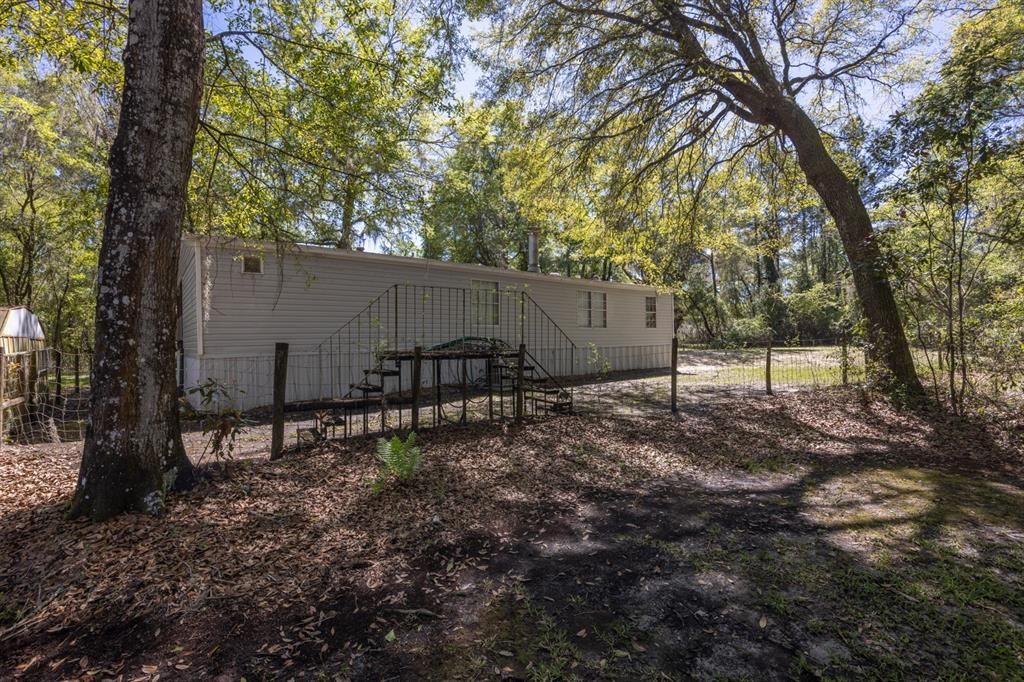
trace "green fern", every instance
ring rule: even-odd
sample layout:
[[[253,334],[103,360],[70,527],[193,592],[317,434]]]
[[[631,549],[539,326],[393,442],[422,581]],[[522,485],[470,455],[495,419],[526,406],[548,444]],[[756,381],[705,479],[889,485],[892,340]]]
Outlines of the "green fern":
[[[377,450],[376,454],[381,470],[374,487],[379,490],[389,478],[394,478],[401,482],[406,482],[412,479],[422,466],[422,449],[416,445],[416,434],[412,431],[404,441],[396,435],[390,439],[380,438],[377,443]]]

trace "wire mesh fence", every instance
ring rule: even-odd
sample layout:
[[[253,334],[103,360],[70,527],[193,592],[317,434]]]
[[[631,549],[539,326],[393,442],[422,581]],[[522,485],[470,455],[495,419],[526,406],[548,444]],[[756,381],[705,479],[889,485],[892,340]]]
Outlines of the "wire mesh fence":
[[[48,348],[4,355],[0,366],[3,400],[1,427],[4,441],[14,443],[63,442],[83,439],[88,417],[91,355]],[[680,348],[677,358],[678,388],[683,399],[686,388],[765,391],[770,370],[773,391],[858,382],[864,377],[863,351],[821,344],[814,346],[772,348],[770,369],[767,349]],[[286,379],[286,397],[291,408],[285,416],[285,441],[299,445],[314,434],[347,437],[406,429],[413,423],[413,380],[408,362],[400,373],[387,379],[389,387],[385,394],[344,409],[305,409],[302,403],[333,396],[324,392],[338,366],[336,361],[326,373],[323,355],[314,349],[297,349],[289,354]],[[592,346],[574,349],[575,363],[563,362],[572,374],[557,379],[571,393],[574,410],[597,411],[612,409],[667,409],[671,399],[671,353],[666,345],[599,348]],[[416,411],[419,428],[512,418],[516,415],[515,358],[432,358],[421,372]],[[245,414],[247,430],[256,433],[269,424],[274,390],[274,356],[204,357],[200,378],[183,390],[183,428],[193,431],[204,429],[204,413],[223,413],[232,409]],[[545,363],[561,366],[547,357],[556,351],[540,347],[527,356],[525,383],[539,379]],[[553,413],[540,394],[524,400],[524,415]],[[201,405],[201,387],[212,382],[219,386],[212,400]],[[350,381],[356,381],[355,367],[347,369]]]
[[[717,349],[697,347],[681,348],[677,363],[680,385],[715,386],[761,390],[789,390],[862,383],[864,379],[866,364],[863,348],[849,345],[820,343],[812,345],[733,349]]]
[[[294,354],[289,350],[283,377],[284,443],[301,444],[326,439],[387,434],[411,428],[415,422],[419,429],[481,421],[492,421],[553,413],[561,404],[557,401],[565,394],[524,346],[521,352],[500,348],[474,349],[462,346],[437,350],[416,349],[411,353],[382,351],[381,357],[359,367],[344,368],[350,379],[330,389],[329,377],[338,373],[338,362],[325,363],[321,354],[300,350]],[[246,410],[257,424],[270,421],[273,410],[268,405],[274,394],[274,358],[228,358],[216,365],[216,381],[225,384],[220,399],[207,406],[214,410],[231,409],[236,405],[259,404],[258,408]]]
[[[29,443],[74,441],[83,438],[87,421],[91,365],[91,354],[62,352],[52,348],[41,348],[11,353],[0,353],[0,442]]]
[[[318,400],[338,397],[325,391],[324,357],[313,349],[297,349],[288,356],[286,392],[289,408],[284,417],[285,445],[299,445],[316,439],[385,434],[412,427],[414,412],[420,429],[490,420],[513,419],[516,415],[515,358],[437,357],[424,363],[415,397],[412,373],[408,361],[399,373],[386,378],[388,388],[381,394],[354,401],[343,407],[316,406]],[[676,392],[679,402],[696,401],[711,393],[767,394],[865,383],[867,358],[863,346],[825,340],[808,345],[721,349],[704,346],[681,346],[675,358]],[[76,442],[84,437],[88,417],[91,355],[48,348],[0,354],[0,443]],[[611,348],[581,347],[574,350],[573,375],[558,377],[558,385],[571,396],[571,409],[581,412],[667,412],[673,404],[671,351],[665,346],[630,346]],[[210,415],[233,411],[244,417],[246,449],[258,454],[269,440],[274,384],[274,359],[272,355],[204,359],[200,379],[194,377],[182,393],[184,431],[201,436]],[[538,393],[523,403],[524,417],[558,413]],[[527,353],[523,383],[543,379],[539,369],[547,359],[542,348],[535,350],[541,361]],[[210,402],[201,405],[200,386],[213,381],[224,389]],[[357,382],[355,367],[346,371]]]
[[[752,348],[716,348],[705,346],[687,346],[679,348],[676,359],[677,397],[682,401],[711,392],[764,393],[861,384],[867,371],[863,347],[827,340],[808,345]],[[578,410],[627,412],[668,409],[672,398],[672,370],[669,362],[658,362],[663,356],[655,349],[650,349],[650,362],[634,359],[632,366],[658,368],[639,371],[609,371],[575,379],[576,405]],[[630,351],[644,353],[643,347]]]

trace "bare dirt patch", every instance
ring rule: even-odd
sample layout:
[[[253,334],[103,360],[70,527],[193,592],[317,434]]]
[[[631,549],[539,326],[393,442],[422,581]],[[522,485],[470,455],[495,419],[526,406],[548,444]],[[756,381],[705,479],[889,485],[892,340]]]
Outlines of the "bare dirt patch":
[[[4,451],[0,470],[0,678],[65,679],[78,677],[271,679],[281,676],[365,679],[589,679],[787,678],[808,676],[1014,677],[1024,664],[1024,598],[1021,503],[1021,423],[964,423],[909,413],[853,392],[823,392],[763,398],[729,396],[686,403],[684,415],[581,415],[510,426],[484,424],[422,433],[427,465],[413,484],[373,493],[372,441],[354,441],[293,453],[282,461],[242,460],[171,502],[165,519],[127,516],[102,525],[66,521],[62,513],[77,471],[77,449],[67,446]]]

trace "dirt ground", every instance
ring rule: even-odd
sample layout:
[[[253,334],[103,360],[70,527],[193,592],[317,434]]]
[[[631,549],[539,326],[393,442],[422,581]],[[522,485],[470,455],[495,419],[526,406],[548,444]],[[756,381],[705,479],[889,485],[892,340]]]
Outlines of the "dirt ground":
[[[414,482],[374,492],[373,441],[363,439],[292,452],[280,462],[244,458],[223,471],[211,468],[199,488],[171,500],[164,519],[128,516],[100,525],[65,520],[62,513],[77,471],[77,445],[5,449],[0,464],[0,679],[139,679],[570,680],[906,678],[1020,679],[1024,664],[1024,423],[1019,414],[961,423],[939,415],[906,412],[855,390],[762,396],[688,392],[678,419],[658,409],[598,411],[524,423],[448,427],[422,433],[426,465]],[[247,452],[259,455],[260,431],[253,430]]]

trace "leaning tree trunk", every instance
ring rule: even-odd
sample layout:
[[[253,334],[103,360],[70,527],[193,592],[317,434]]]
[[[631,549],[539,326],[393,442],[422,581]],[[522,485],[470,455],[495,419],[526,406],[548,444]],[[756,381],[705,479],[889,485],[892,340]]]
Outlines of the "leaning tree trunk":
[[[875,238],[870,217],[855,185],[840,168],[826,148],[815,124],[799,106],[791,102],[786,106],[781,106],[780,127],[794,145],[800,165],[809,183],[821,198],[835,222],[851,266],[854,284],[867,322],[868,357],[877,367],[876,377],[886,388],[902,390],[912,397],[922,396],[924,392],[915,368],[880,248]]]
[[[101,251],[96,314],[96,343],[90,417],[79,478],[70,514],[101,520],[131,509],[153,514],[162,512],[166,491],[190,486],[194,474],[181,442],[174,360],[176,324],[174,303],[180,238],[201,94],[204,44],[202,0],[130,0],[123,97],[118,132],[110,154],[110,186]]]

